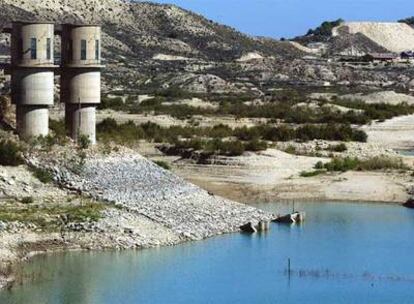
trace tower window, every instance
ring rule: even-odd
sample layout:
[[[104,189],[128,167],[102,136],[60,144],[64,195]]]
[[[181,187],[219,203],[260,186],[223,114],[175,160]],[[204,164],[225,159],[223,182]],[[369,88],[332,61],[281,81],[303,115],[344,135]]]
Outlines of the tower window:
[[[86,60],[87,54],[87,41],[85,40],[81,40],[81,60]]]
[[[68,56],[69,61],[72,61],[73,59],[73,41],[71,40],[69,40],[67,48]]]
[[[95,59],[96,61],[100,60],[100,42],[99,40],[95,40]]]
[[[18,45],[19,59],[22,59],[23,57],[23,40],[21,39],[18,40]]]
[[[31,49],[30,47],[31,58],[32,60],[37,59],[37,39],[35,38],[31,38]]]
[[[73,40],[71,40],[73,39],[69,40],[67,52],[68,52],[68,57],[69,61],[72,61],[73,59]]]
[[[51,47],[52,49],[51,44],[51,38],[47,38],[46,45],[46,52],[47,60],[50,60],[52,56],[51,57],[52,52]]]

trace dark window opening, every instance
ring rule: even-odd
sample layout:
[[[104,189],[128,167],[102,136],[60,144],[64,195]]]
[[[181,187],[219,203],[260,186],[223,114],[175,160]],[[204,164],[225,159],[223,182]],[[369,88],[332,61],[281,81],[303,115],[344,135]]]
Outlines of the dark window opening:
[[[71,40],[70,39],[67,47],[68,57],[69,61],[72,61],[73,59],[73,41]]]
[[[19,59],[22,59],[23,57],[23,40],[21,39],[18,40],[18,45]]]
[[[86,60],[87,52],[87,41],[85,40],[81,40],[81,60]]]
[[[47,38],[46,45],[46,52],[47,60],[51,60],[52,55],[51,46],[51,38]]]
[[[100,60],[100,42],[99,40],[95,40],[95,60],[98,60],[96,61]]]
[[[31,46],[30,50],[31,54],[31,59],[33,60],[37,59],[37,39],[35,38],[31,38]]]

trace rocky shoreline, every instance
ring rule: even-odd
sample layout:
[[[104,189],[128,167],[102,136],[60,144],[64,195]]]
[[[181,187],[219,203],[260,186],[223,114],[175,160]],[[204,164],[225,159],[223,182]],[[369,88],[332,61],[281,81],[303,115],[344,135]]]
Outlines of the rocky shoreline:
[[[62,217],[62,224],[59,231],[48,232],[42,230],[36,224],[3,223],[0,235],[2,245],[0,249],[0,260],[5,267],[24,260],[38,253],[45,253],[64,250],[78,250],[135,249],[175,245],[183,242],[200,240],[222,234],[240,231],[241,226],[250,222],[256,224],[261,221],[270,221],[275,215],[216,196],[159,167],[133,151],[124,151],[110,155],[93,154],[87,156],[81,168],[73,168],[76,159],[56,156],[52,157],[48,154],[38,154],[29,158],[30,166],[36,166],[43,169],[48,168],[53,174],[55,181],[63,191],[73,192],[94,202],[101,208],[99,219],[87,218],[81,222]],[[0,276],[0,287],[7,287],[15,280],[13,270],[6,275],[5,271]],[[74,207],[84,208],[81,201]]]

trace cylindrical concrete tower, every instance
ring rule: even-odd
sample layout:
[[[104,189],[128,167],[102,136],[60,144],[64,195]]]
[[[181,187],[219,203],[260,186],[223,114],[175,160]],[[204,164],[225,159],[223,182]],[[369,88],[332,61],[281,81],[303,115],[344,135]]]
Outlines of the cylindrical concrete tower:
[[[61,84],[61,101],[65,103],[65,116],[66,126],[70,136],[76,140],[82,135],[87,136],[93,145],[96,141],[96,119],[95,115],[96,107],[101,101],[101,52],[101,30],[99,26],[93,25],[82,25],[64,24],[62,27],[62,61]]]
[[[12,26],[11,53],[12,87],[12,101],[16,106],[16,111],[17,129],[20,137],[25,138],[44,136],[48,135],[48,128],[49,112],[48,107],[53,105],[54,99],[54,70],[56,67],[54,64],[53,43],[54,39],[54,25],[51,23],[14,22]]]

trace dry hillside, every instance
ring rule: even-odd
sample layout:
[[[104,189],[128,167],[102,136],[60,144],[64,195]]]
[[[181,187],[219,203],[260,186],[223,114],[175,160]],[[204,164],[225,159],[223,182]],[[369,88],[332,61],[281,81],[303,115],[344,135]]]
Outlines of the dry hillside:
[[[0,4],[0,19],[3,19],[3,23],[16,19],[26,19],[30,15],[39,20],[52,20],[58,22],[81,22],[102,24],[105,34],[105,44],[108,56],[125,55],[149,58],[159,53],[164,53],[215,60],[228,59],[235,59],[243,55],[247,51],[259,51],[269,54],[278,54],[283,57],[298,55],[298,51],[287,43],[275,41],[264,43],[256,39],[243,34],[229,27],[218,24],[201,16],[172,5],[160,5],[152,3],[134,2],[119,0],[2,0]]]
[[[380,46],[392,52],[400,52],[414,49],[414,29],[407,24],[403,23],[360,22],[346,22],[333,30],[333,37],[346,35],[349,34],[362,34]]]

